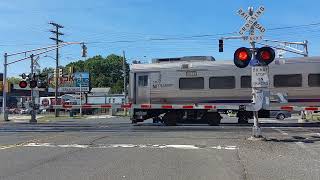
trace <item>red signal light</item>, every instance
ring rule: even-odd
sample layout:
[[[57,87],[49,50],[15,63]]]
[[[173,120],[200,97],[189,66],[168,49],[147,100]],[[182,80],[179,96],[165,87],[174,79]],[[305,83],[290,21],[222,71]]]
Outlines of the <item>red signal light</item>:
[[[257,51],[256,57],[260,63],[260,64],[265,65],[267,65],[271,63],[275,58],[275,52],[272,48],[268,47],[261,47],[263,48],[259,48]]]
[[[238,54],[238,59],[240,59],[242,61],[246,61],[248,57],[248,55],[247,51],[240,51]]]
[[[271,56],[270,52],[266,51],[262,51],[264,52],[261,52],[261,59],[264,60],[269,60]]]
[[[30,81],[29,87],[32,88],[38,87],[37,86],[37,81],[31,80],[33,81]]]
[[[25,81],[20,81],[19,83],[19,87],[22,88],[26,88],[27,86],[27,82]]]
[[[234,56],[234,63],[237,67],[241,68],[245,68],[249,63],[252,57],[251,53],[249,49],[244,47],[240,47],[242,48],[239,48],[235,51]]]

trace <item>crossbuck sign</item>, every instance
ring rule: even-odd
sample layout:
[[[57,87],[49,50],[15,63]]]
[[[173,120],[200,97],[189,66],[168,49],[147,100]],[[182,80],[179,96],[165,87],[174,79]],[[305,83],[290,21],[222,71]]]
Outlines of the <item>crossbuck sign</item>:
[[[264,32],[265,32],[266,29],[260,24],[257,21],[260,16],[264,13],[265,8],[262,6],[261,5],[255,13],[254,11],[252,15],[251,15],[240,8],[237,13],[244,19],[246,20],[245,24],[241,27],[238,33],[243,36],[244,36],[244,38],[244,40],[249,40],[250,42],[255,41],[261,40]],[[250,31],[253,26],[254,30],[258,30],[260,33],[260,35],[256,36],[254,32],[250,32],[249,36],[245,36],[243,35],[246,33],[244,32]]]

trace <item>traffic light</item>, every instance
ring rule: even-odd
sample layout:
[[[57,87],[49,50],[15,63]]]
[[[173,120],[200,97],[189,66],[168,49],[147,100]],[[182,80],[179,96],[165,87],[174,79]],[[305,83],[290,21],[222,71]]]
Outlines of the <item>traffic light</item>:
[[[257,50],[256,57],[260,64],[265,66],[271,63],[275,58],[275,51],[271,48],[266,46],[261,48],[260,48]]]
[[[219,39],[219,52],[223,52],[223,39]]]
[[[237,67],[242,68],[243,68],[247,67],[252,57],[252,55],[250,49],[249,49],[245,47],[240,47],[242,48],[239,48],[235,51],[234,56],[234,63]]]
[[[87,57],[87,48],[85,44],[83,42],[82,44],[82,57]]]
[[[37,83],[38,85],[37,81],[33,80],[32,79],[29,83],[29,87],[32,88],[33,88],[37,87]]]
[[[27,83],[27,82],[23,80],[24,81],[20,81],[19,83],[19,87],[22,88],[26,88],[28,84]]]
[[[74,66],[70,66],[69,69],[69,74],[73,74],[74,72]]]
[[[62,77],[63,75],[63,69],[61,68],[59,68],[59,77]]]

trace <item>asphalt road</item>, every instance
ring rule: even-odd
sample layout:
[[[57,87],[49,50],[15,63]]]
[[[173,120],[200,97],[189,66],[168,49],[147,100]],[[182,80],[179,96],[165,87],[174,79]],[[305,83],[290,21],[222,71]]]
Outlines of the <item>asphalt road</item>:
[[[241,179],[320,179],[320,127],[297,127],[280,124],[275,120],[264,120],[265,123],[269,122],[273,124],[265,124],[262,131],[266,141],[256,141],[248,140],[251,134],[251,125],[238,126],[231,124],[226,124],[216,127],[211,127],[203,125],[182,125],[174,127],[168,127],[146,123],[133,126],[127,118],[111,118],[108,119],[70,120],[32,125],[25,123],[0,123],[0,180],[36,180],[48,179],[53,180],[66,179],[71,180],[94,179],[110,179],[114,180],[121,179],[147,180],[151,179],[160,180],[179,179],[183,180],[218,179],[228,180]]]

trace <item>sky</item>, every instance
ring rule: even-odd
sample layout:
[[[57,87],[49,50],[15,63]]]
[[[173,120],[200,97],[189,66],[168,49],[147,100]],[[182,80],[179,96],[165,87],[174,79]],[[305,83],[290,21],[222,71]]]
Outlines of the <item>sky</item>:
[[[265,7],[265,12],[257,21],[266,28],[264,39],[270,39],[288,41],[301,41],[308,40],[309,56],[319,56],[320,24],[320,14],[318,10],[320,1],[314,0],[283,0],[279,1],[273,0],[260,1],[256,0],[174,0],[90,0],[56,0],[52,1],[44,0],[0,0],[0,51],[2,63],[4,53],[13,53],[51,45],[53,41],[49,39],[53,34],[49,31],[53,28],[48,23],[53,21],[64,26],[61,30],[64,34],[61,38],[66,42],[86,42],[88,49],[88,57],[99,55],[106,56],[112,53],[119,55],[125,50],[127,61],[138,60],[149,63],[152,58],[176,57],[197,55],[212,56],[217,60],[231,60],[236,49],[243,46],[248,47],[248,42],[241,40],[224,40],[224,53],[218,53],[218,38],[237,35],[240,28],[246,21],[236,13],[239,8],[246,10],[250,5],[256,9],[261,5]],[[73,61],[82,59],[80,45],[70,45],[61,49],[60,64],[65,65]],[[9,65],[8,70],[9,77],[30,72],[30,60],[20,62]],[[55,57],[55,52],[40,55],[39,64],[41,68],[54,67],[55,63],[53,59],[45,56]],[[16,61],[24,56],[9,56],[8,62]],[[284,56],[292,57],[297,55],[288,53]],[[0,71],[4,72],[1,64]]]

